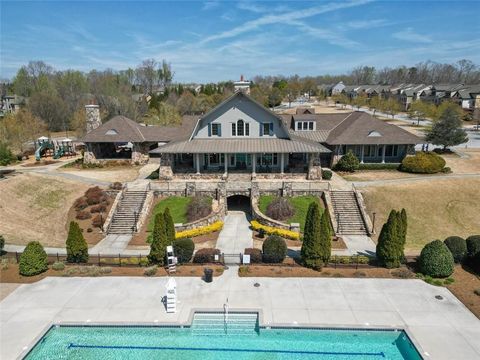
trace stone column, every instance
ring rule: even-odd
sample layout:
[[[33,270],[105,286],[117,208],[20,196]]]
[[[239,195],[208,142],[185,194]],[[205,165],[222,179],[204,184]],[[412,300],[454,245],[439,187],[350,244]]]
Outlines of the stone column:
[[[196,171],[197,174],[200,174],[200,157],[198,153],[196,154],[195,155]]]
[[[385,157],[386,149],[386,145],[383,145],[382,150],[382,163],[385,163]]]
[[[362,145],[361,152],[361,162],[363,165],[364,161],[364,149],[365,145]]]
[[[281,174],[284,174],[284,154],[282,153],[280,153],[280,162],[281,170]]]

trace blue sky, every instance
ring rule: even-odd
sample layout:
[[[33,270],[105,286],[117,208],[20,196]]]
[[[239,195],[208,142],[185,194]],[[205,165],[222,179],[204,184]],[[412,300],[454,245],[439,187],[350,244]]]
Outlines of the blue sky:
[[[480,1],[384,1],[362,0],[336,1],[269,1],[265,2],[241,1],[158,1],[143,2],[83,1],[35,2],[5,1],[1,0],[1,53],[0,78],[11,78],[21,66],[31,60],[43,60],[58,69],[72,68],[82,70],[113,68],[117,70],[133,67],[146,58],[165,59],[172,64],[176,81],[189,82],[204,82],[237,79],[241,73],[247,76],[284,74],[315,75],[329,73],[336,74],[348,71],[358,65],[393,66],[402,64],[411,65],[429,59],[440,62],[453,62],[466,57],[480,65]]]

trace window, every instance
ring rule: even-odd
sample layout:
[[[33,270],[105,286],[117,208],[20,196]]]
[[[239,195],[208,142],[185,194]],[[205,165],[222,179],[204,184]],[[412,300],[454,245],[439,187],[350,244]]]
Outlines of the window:
[[[210,165],[214,165],[219,164],[220,157],[219,154],[209,154],[209,163]]]
[[[278,163],[278,154],[276,153],[267,153],[265,154],[259,154],[257,157],[257,165],[262,166],[272,166],[272,165],[276,166]]]
[[[272,136],[273,134],[273,123],[262,123],[261,126],[261,136],[268,135],[268,136]]]
[[[385,156],[388,157],[392,157],[392,156],[396,157],[398,154],[398,145],[387,145],[386,147]]]
[[[104,134],[107,135],[118,135],[118,132],[114,129],[110,129]]]
[[[249,136],[249,123],[245,123],[242,119],[239,119],[236,123],[232,123],[232,136]]]
[[[211,126],[211,134],[215,136],[221,136],[221,124],[216,123],[212,123]]]
[[[302,123],[300,122],[295,123],[297,124],[297,130],[302,130]]]
[[[309,130],[312,130],[313,132],[314,128],[314,123],[313,122],[309,122]]]
[[[296,122],[296,127],[297,131],[303,131],[314,130],[314,122],[312,121],[300,121]]]
[[[242,136],[246,135],[244,133],[244,121],[240,119],[240,120],[237,121],[237,136]]]

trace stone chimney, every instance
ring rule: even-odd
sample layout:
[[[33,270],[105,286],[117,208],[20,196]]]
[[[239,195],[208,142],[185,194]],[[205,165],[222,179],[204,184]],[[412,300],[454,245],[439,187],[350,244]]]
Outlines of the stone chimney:
[[[93,130],[97,128],[102,124],[100,116],[99,105],[98,105],[91,103],[92,104],[85,105],[86,117],[86,132],[88,133]]]

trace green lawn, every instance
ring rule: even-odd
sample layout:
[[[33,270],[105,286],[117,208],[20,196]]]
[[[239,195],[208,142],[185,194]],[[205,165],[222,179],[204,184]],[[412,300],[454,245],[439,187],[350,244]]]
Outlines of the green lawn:
[[[318,197],[310,195],[303,196],[289,197],[288,196],[288,200],[295,210],[294,215],[290,218],[282,222],[289,223],[300,223],[301,230],[303,233],[307,211],[310,203],[313,202],[317,202],[323,209],[323,205]],[[268,206],[277,196],[271,195],[262,195],[259,199],[259,208],[262,213],[266,214],[266,210]]]
[[[154,226],[154,221],[156,214],[163,212],[168,207],[172,216],[174,223],[187,223],[187,207],[193,198],[189,197],[172,196],[162,200],[156,205],[152,212],[149,222],[148,227],[148,231],[152,231]]]

